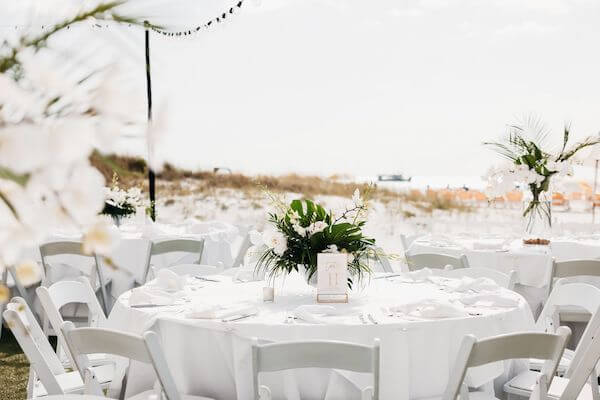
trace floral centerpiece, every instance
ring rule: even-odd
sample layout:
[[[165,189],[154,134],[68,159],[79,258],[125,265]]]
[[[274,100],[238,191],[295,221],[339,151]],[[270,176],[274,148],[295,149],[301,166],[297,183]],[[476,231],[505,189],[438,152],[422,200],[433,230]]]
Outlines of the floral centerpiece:
[[[524,205],[523,214],[525,221],[525,229],[528,235],[542,235],[547,234],[552,225],[551,206],[551,180],[556,176],[560,177],[572,174],[572,158],[581,149],[595,145],[600,142],[598,138],[590,137],[568,148],[570,132],[569,126],[565,126],[560,150],[554,153],[544,149],[549,133],[539,121],[534,119],[529,119],[525,126],[515,125],[510,126],[508,137],[500,142],[487,142],[483,144],[490,146],[502,156],[508,159],[508,163],[502,167],[490,169],[484,178],[490,185],[490,195],[495,198],[503,195],[520,185],[526,187],[530,195]],[[532,240],[540,243],[540,237]]]
[[[352,288],[353,280],[359,280],[371,272],[367,261],[376,255],[375,240],[364,236],[362,231],[368,212],[368,201],[360,196],[358,188],[353,195],[353,205],[338,216],[311,200],[293,200],[289,205],[269,194],[278,211],[270,214],[269,222],[273,225],[274,229],[264,232],[263,239],[266,249],[257,262],[256,269],[265,271],[266,275],[272,278],[278,275],[291,273],[293,271],[304,272],[308,282],[313,283],[316,278],[317,264],[317,254],[322,253],[344,253],[348,255],[348,267],[349,273],[348,286]]]
[[[102,214],[111,216],[117,225],[120,223],[120,219],[136,213],[137,209],[144,206],[144,202],[142,198],[142,194],[140,189],[136,187],[132,187],[127,190],[120,188],[118,182],[118,176],[114,174],[111,186],[105,188],[105,202]]]

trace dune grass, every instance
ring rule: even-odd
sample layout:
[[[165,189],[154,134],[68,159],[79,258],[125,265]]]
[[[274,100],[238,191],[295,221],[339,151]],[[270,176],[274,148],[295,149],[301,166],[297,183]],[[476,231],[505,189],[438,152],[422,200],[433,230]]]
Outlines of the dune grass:
[[[267,187],[271,192],[288,193],[296,193],[307,198],[318,196],[331,196],[350,197],[356,188],[364,192],[369,185],[365,183],[357,183],[344,180],[345,176],[336,176],[326,177],[291,174],[276,176],[265,175],[251,176],[238,173],[216,173],[212,171],[191,171],[178,168],[168,163],[157,176],[157,186],[162,198],[172,202],[171,197],[193,195],[212,195],[221,189],[240,191],[248,198],[262,198],[261,187]],[[419,191],[399,192],[380,187],[375,184],[371,191],[371,197],[384,203],[399,202],[410,205],[425,213],[430,213],[435,210],[469,212],[472,208],[453,198],[433,191],[425,193]],[[144,160],[134,157],[111,155],[102,155],[96,152],[91,157],[92,164],[102,172],[107,182],[111,181],[114,173],[118,174],[120,184],[124,187],[137,186],[147,191],[147,167]]]
[[[12,333],[4,328],[0,342],[0,399],[5,400],[21,400],[26,399],[26,391],[29,368],[29,364],[25,356],[22,352]]]

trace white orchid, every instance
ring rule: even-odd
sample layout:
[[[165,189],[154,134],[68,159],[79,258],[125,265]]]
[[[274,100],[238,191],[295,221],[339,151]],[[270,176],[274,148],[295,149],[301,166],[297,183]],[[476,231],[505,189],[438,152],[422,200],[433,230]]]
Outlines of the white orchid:
[[[307,232],[311,235],[324,231],[328,226],[328,224],[323,221],[316,221],[307,227]]]
[[[287,249],[287,239],[284,234],[278,231],[269,230],[263,233],[263,241],[265,245],[274,251],[277,255],[281,256]]]

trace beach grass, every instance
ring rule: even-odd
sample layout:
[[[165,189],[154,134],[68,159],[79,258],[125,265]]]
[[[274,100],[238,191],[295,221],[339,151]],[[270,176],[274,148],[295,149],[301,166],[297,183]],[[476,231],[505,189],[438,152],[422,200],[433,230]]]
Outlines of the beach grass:
[[[157,174],[157,187],[166,201],[172,201],[173,197],[197,195],[207,196],[216,195],[219,190],[233,190],[242,193],[247,199],[259,199],[263,197],[262,188],[267,188],[270,192],[287,193],[295,193],[305,198],[313,198],[317,196],[328,196],[351,197],[357,187],[363,194],[369,188],[372,198],[383,203],[398,202],[409,205],[425,213],[431,213],[436,210],[464,212],[472,211],[471,207],[445,193],[432,191],[422,192],[415,190],[404,192],[399,192],[375,185],[371,187],[366,183],[357,183],[349,181],[342,176],[325,177],[295,174],[251,176],[239,173],[218,173],[211,171],[192,171],[178,168],[170,164],[165,164],[161,172]],[[115,155],[105,155],[95,152],[91,158],[92,164],[102,172],[107,182],[111,182],[114,172],[118,175],[120,185],[125,188],[136,186],[147,191],[147,167],[144,160],[136,157]]]

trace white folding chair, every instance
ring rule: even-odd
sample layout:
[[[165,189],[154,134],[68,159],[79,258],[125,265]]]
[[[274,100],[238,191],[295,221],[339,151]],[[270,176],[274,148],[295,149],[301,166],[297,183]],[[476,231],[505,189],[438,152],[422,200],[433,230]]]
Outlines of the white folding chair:
[[[110,309],[110,299],[107,293],[107,287],[110,283],[110,280],[105,279],[100,263],[96,255],[90,255],[83,253],[81,242],[73,241],[61,241],[46,243],[40,246],[41,261],[44,269],[44,272],[48,277],[49,269],[47,257],[60,256],[76,256],[84,260],[92,261],[93,266],[91,271],[86,270],[82,265],[74,264],[72,266],[80,271],[85,275],[89,277],[92,286],[95,287],[97,283],[99,288],[104,312],[107,314]],[[98,281],[95,280],[97,276]]]
[[[400,234],[400,240],[403,247],[404,252],[408,252],[410,247],[415,240],[422,235],[419,234],[409,235]]]
[[[600,260],[591,259],[587,260],[581,259],[577,260],[561,261],[560,262],[553,259],[552,266],[552,270],[548,284],[548,294],[550,294],[557,280],[561,279],[570,281],[574,281],[578,278],[586,279],[591,277],[600,278]]]
[[[517,275],[516,271],[512,270],[507,274],[493,269],[480,267],[468,267],[470,268],[448,269],[437,271],[434,273],[450,278],[455,278],[459,279],[465,277],[469,277],[474,279],[483,278],[488,278],[494,281],[500,286],[510,290],[514,290],[515,282],[516,284]]]
[[[113,330],[98,328],[75,328],[72,322],[68,321],[62,325],[62,330],[71,352],[75,358],[79,372],[84,377],[87,391],[95,395],[102,395],[94,370],[90,368],[88,355],[101,352],[152,365],[161,386],[156,390],[149,390],[128,398],[130,400],[145,400],[155,392],[160,400],[164,394],[165,400],[210,400],[209,398],[197,396],[183,395],[179,393],[164,356],[158,334],[150,331],[141,336],[134,335]],[[119,387],[112,385],[109,392],[114,393],[117,389],[121,399],[126,392],[127,370]]]
[[[546,360],[542,373],[541,385],[543,393],[547,393],[547,387],[552,381],[557,366],[571,333],[568,327],[560,327],[555,334],[528,332],[495,336],[479,340],[474,335],[466,335],[462,342],[458,355],[442,400],[456,400],[460,394],[460,400],[467,400],[471,397],[478,400],[493,400],[497,399],[491,394],[480,392],[469,393],[468,388],[464,381],[468,368],[476,367],[495,362],[507,360],[527,358],[537,358]]]
[[[448,265],[452,266],[453,269],[468,268],[469,264],[466,256],[464,255],[457,257],[442,254],[428,253],[417,254],[413,255],[409,252],[405,254],[409,270],[411,271],[424,268],[439,269],[443,269]]]
[[[84,393],[84,384],[78,371],[67,372],[42,331],[35,317],[24,299],[16,297],[8,303],[4,312],[4,318],[28,360],[30,364],[29,378],[27,388],[27,398],[32,399],[48,395],[61,395],[67,393]],[[111,364],[98,367],[94,367],[94,371],[100,384],[104,385],[109,381],[114,368]]]
[[[86,326],[93,327],[103,326],[106,322],[106,317],[100,305],[88,279],[85,277],[80,277],[73,281],[61,281],[53,284],[49,287],[39,286],[36,291],[42,307],[45,313],[43,320],[43,330],[46,336],[51,335],[50,326],[57,337],[57,353],[60,357],[64,354],[68,359],[66,365],[75,368],[75,360],[69,351],[62,334],[61,328],[64,321],[59,310],[64,306],[70,304],[86,304],[88,311],[88,320]],[[93,366],[105,364],[107,360],[105,356],[93,360]]]
[[[144,275],[144,282],[148,282],[149,274],[151,269],[157,269],[152,264],[152,258],[155,256],[171,253],[186,253],[197,254],[197,259],[196,263],[200,265],[204,248],[204,239],[199,240],[189,239],[175,239],[173,240],[168,240],[157,242],[151,242],[146,259],[146,269]]]
[[[580,400],[596,400],[600,399],[600,392],[597,379],[596,366],[600,360],[600,330],[597,330],[592,340],[583,355],[580,362],[576,365],[572,363],[564,377],[555,377],[548,391],[548,396],[550,399],[571,400],[575,399]]]
[[[379,340],[375,339],[373,346],[368,346],[344,342],[330,341],[307,341],[258,344],[258,339],[254,338],[252,348],[252,365],[255,400],[271,400],[271,393],[268,387],[259,385],[259,373],[280,371],[303,368],[321,368],[345,370],[362,373],[373,373],[373,386],[362,390],[362,400],[377,400],[379,396],[379,363],[380,355]]]
[[[547,301],[536,323],[536,329],[541,332],[552,333],[557,332],[560,322],[559,315],[561,307],[572,306],[577,306],[590,313],[592,316],[574,352],[566,349],[555,370],[560,375],[566,374],[572,366],[576,366],[584,356],[586,351],[593,339],[600,329],[600,289],[590,285],[581,283],[572,283],[570,284],[561,284],[556,286]],[[535,371],[543,370],[544,363],[540,360],[530,359],[530,366],[531,370],[522,372],[505,384],[504,389],[507,393],[519,396],[529,396],[532,392],[539,377],[539,373]]]

